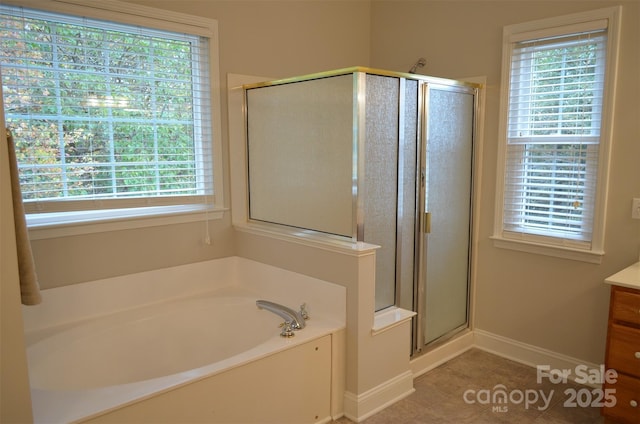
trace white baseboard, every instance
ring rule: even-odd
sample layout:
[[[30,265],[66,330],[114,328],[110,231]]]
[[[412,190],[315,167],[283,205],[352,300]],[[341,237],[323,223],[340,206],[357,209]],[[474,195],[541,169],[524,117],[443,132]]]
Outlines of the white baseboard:
[[[410,361],[410,366],[414,379],[463,353],[474,346],[474,339],[473,332],[469,331],[461,335],[456,336],[447,342],[428,351]]]
[[[567,377],[574,382],[576,377],[581,377],[580,373],[575,372],[578,366],[590,375],[594,375],[600,372],[600,365],[587,362],[562,354],[495,334],[481,330],[477,329],[473,330],[474,342],[474,347],[520,363],[534,367],[541,365],[549,366],[550,370],[570,370],[571,374]],[[593,383],[586,381],[577,381],[580,383],[599,388],[601,384]]]
[[[346,391],[344,395],[344,416],[355,422],[359,422],[384,409],[388,406],[412,394],[415,390],[413,387],[413,372],[407,371],[359,395]]]
[[[550,370],[570,370],[569,379],[575,381],[575,377],[597,375],[601,370],[600,365],[587,362],[562,354],[482,330],[476,329],[458,336],[410,361],[410,370],[358,396],[350,392],[344,392],[344,416],[355,422],[360,422],[414,392],[413,380],[423,374],[474,347],[523,364],[534,367],[541,365],[549,366]],[[600,384],[587,381],[577,381],[592,387],[601,388]],[[581,367],[584,373],[580,375],[575,372],[577,367]]]

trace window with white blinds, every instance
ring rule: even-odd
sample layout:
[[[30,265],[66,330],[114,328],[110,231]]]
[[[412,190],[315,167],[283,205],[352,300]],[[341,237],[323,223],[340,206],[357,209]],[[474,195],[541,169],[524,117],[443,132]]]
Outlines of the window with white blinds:
[[[6,122],[14,137],[22,192],[27,213],[87,210],[213,203],[212,146],[213,142],[209,56],[210,50],[207,37],[5,5],[0,5],[0,61]]]
[[[606,34],[600,32],[575,35],[547,40],[536,40],[516,43],[512,52],[511,81],[510,89],[504,210],[504,229],[573,239],[587,242],[591,241],[595,184],[597,167],[604,71]]]
[[[595,14],[593,20],[585,20],[583,16],[565,27],[554,25],[550,27],[527,25],[526,31],[519,32],[517,26],[507,27],[503,67],[507,83],[502,118],[503,143],[501,147],[504,177],[498,187],[498,196],[501,200],[496,238],[501,238],[589,251],[601,249],[602,231],[601,224],[603,202],[602,168],[606,164],[609,141],[602,130],[604,124],[610,131],[610,117],[605,116],[608,90],[614,85],[608,80],[612,61],[608,61],[610,19],[603,19]],[[594,246],[594,235],[597,240],[598,246]]]

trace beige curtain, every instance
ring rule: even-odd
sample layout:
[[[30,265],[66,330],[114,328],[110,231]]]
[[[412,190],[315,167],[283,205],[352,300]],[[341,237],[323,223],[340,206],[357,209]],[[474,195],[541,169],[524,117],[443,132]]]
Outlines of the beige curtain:
[[[21,300],[23,305],[35,305],[41,303],[41,295],[30,243],[28,235],[24,210],[19,180],[17,162],[13,138],[11,132],[7,129],[7,138],[9,165],[9,170],[11,182],[13,205],[17,251],[20,282]]]

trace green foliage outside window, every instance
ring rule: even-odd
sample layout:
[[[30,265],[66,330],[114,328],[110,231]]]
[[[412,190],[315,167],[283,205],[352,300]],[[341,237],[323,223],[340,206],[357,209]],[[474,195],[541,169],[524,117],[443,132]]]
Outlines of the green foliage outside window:
[[[193,194],[197,193],[196,146],[196,130],[194,126],[194,105],[193,40],[165,38],[143,31],[136,33],[115,29],[103,29],[63,22],[0,14],[0,55],[6,123],[14,134],[24,200],[58,198],[147,196]]]

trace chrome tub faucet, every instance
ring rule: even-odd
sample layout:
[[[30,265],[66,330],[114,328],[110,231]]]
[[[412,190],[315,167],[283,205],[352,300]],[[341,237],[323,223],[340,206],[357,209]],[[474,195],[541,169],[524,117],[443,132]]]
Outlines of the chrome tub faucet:
[[[308,319],[308,315],[306,311],[306,304],[301,306],[301,311],[299,312],[280,304],[265,300],[256,300],[256,306],[260,309],[265,309],[279,316],[285,320],[281,334],[284,337],[291,337],[294,335],[293,331],[303,329],[306,325],[305,320]]]

